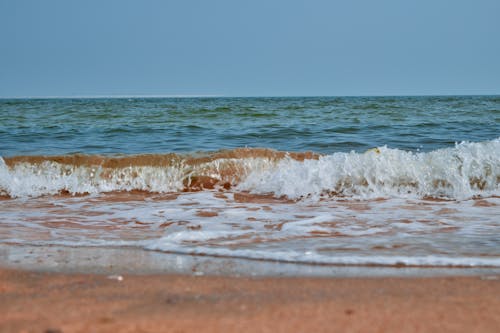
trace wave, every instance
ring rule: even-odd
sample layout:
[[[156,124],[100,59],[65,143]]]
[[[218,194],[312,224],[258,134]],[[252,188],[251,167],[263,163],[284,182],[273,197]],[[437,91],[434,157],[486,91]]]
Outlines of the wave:
[[[268,149],[246,148],[190,155],[166,154],[111,156],[89,155],[41,156],[17,156],[0,159],[0,195],[12,197],[32,197],[67,193],[72,195],[118,191],[174,192],[213,189],[246,191],[256,194],[270,194],[291,199],[332,197],[357,198],[400,197],[462,199],[500,195],[500,138],[490,141],[473,143],[463,142],[452,147],[428,152],[413,152],[385,147],[379,147],[363,153],[352,152],[323,155],[310,152],[285,152]]]
[[[62,193],[77,194],[85,194],[118,191],[129,191],[136,190],[152,192],[166,192],[195,191],[220,187],[228,189],[238,184],[245,176],[258,169],[267,170],[279,160],[289,158],[300,161],[307,159],[317,159],[320,155],[309,152],[301,153],[290,153],[264,149],[242,148],[211,153],[199,153],[195,155],[163,154],[155,154],[123,156],[77,155],[51,156],[18,156],[0,159],[0,195],[15,197],[32,197]]]

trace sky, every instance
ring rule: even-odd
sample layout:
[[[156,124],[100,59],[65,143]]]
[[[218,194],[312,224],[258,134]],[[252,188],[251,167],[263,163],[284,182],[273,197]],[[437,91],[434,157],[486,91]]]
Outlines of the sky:
[[[500,0],[343,0],[246,0],[84,0],[0,0],[0,97],[159,95],[272,96],[427,95],[500,94]]]

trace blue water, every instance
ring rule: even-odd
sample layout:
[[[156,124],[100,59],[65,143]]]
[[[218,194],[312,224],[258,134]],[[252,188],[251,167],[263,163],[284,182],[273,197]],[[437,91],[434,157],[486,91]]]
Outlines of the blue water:
[[[447,96],[443,97],[324,97],[262,98],[110,98],[86,99],[0,99],[0,156],[33,155],[59,155],[79,153],[90,154],[128,154],[208,151],[241,147],[262,147],[285,151],[311,151],[330,154],[335,152],[364,151],[373,147],[386,145],[391,148],[415,151],[428,151],[451,146],[460,141],[482,142],[500,137],[500,96]]]
[[[500,214],[500,96],[447,96],[436,97],[192,98],[22,99],[0,101],[0,244],[85,247],[134,247],[147,250],[292,262],[351,265],[482,266],[500,268],[499,218]],[[243,147],[258,147],[286,151],[311,151],[322,154],[286,154],[265,149],[230,149]],[[193,157],[175,153],[211,152],[224,149],[230,151]]]

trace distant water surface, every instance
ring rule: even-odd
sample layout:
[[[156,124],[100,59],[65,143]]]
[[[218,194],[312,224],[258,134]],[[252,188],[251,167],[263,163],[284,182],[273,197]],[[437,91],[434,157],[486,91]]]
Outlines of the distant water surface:
[[[500,136],[500,96],[447,96],[443,97],[337,97],[251,98],[199,98],[33,99],[0,100],[0,156],[30,155],[99,154],[130,154],[209,151],[242,147],[262,147],[285,151],[311,151],[330,154],[335,152],[362,151],[374,147],[386,145],[391,148],[428,151],[451,146],[456,142],[467,141],[479,142],[494,139]]]

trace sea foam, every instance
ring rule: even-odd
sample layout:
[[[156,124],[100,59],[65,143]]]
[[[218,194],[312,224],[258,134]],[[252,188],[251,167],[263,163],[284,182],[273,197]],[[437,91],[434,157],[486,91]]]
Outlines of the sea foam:
[[[256,193],[273,193],[277,196],[285,196],[292,199],[296,199],[308,196],[319,197],[324,195],[363,198],[390,197],[431,197],[455,199],[464,199],[476,196],[486,196],[499,195],[500,171],[500,139],[479,143],[460,143],[453,148],[441,149],[426,153],[412,152],[382,147],[362,153],[338,153],[322,156],[315,160],[306,160],[302,162],[286,158],[264,171],[260,170],[250,173],[238,187],[242,190],[246,190]]]
[[[174,192],[217,188],[232,188],[257,194],[270,194],[295,200],[303,198],[317,199],[325,196],[364,199],[382,197],[466,199],[480,196],[485,197],[500,195],[500,139],[477,143],[463,142],[452,147],[428,152],[414,152],[381,147],[362,153],[355,152],[324,155],[311,154],[298,157],[297,153],[290,153],[249,149],[242,152],[214,153],[204,158],[195,159],[177,155],[168,163],[165,156],[159,155],[160,163],[151,158],[131,157],[114,158],[113,163],[103,156],[98,164],[94,156],[81,157],[77,164],[66,161],[71,159],[67,156],[60,161],[50,157],[27,157],[16,162],[0,160],[0,194],[16,197],[33,197],[67,192],[72,194],[138,190],[150,192]]]

